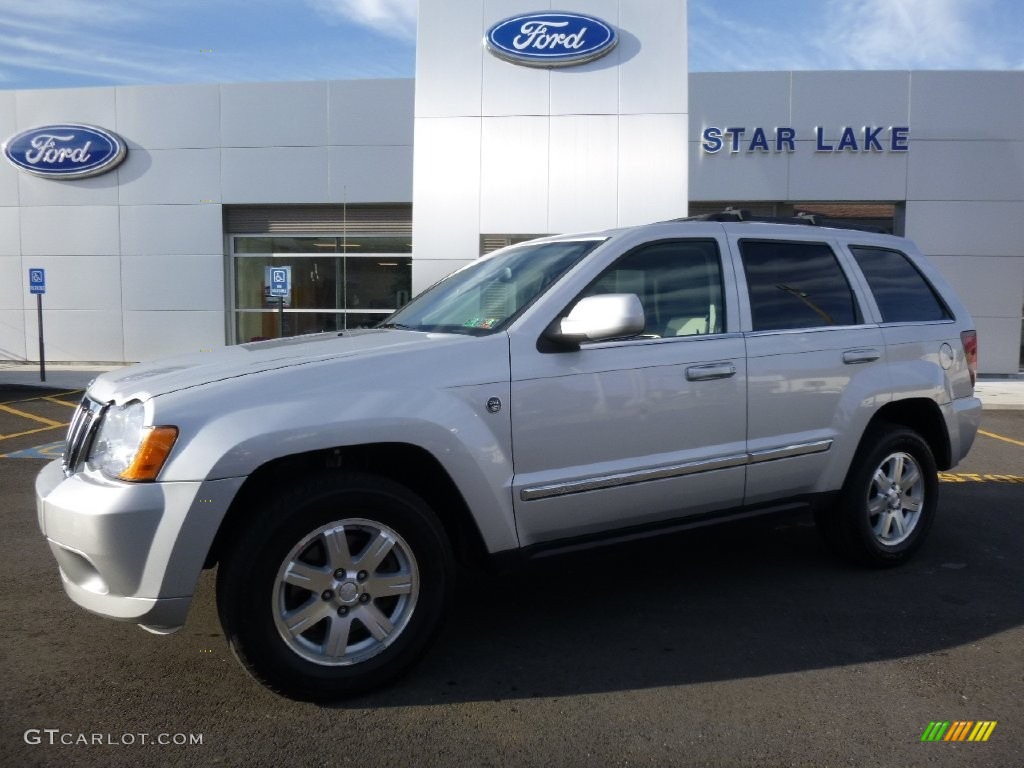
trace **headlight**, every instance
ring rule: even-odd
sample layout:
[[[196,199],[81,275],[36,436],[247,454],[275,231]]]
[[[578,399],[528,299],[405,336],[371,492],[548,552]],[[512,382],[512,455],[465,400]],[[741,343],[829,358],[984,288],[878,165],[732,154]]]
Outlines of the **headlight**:
[[[111,406],[105,414],[88,459],[89,468],[98,469],[110,477],[124,480],[139,481],[154,480],[165,462],[177,437],[177,428],[169,426],[145,426],[145,406],[140,402],[134,401],[121,406]]]

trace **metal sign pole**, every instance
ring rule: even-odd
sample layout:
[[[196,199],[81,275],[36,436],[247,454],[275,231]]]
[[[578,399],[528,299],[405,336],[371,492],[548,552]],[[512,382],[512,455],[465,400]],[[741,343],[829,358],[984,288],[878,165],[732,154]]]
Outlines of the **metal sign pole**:
[[[265,281],[269,286],[269,298],[278,298],[279,328],[279,337],[283,338],[285,334],[285,301],[290,298],[291,286],[291,266],[279,267],[267,266]]]
[[[37,318],[40,368],[40,380],[45,383],[45,360],[43,314],[42,309],[42,295],[46,291],[45,268],[30,268],[28,272],[30,293],[37,295]]]
[[[43,320],[42,301],[42,294],[37,292],[37,313],[38,335],[39,350],[40,370],[40,378],[41,382],[46,382],[45,356]]]

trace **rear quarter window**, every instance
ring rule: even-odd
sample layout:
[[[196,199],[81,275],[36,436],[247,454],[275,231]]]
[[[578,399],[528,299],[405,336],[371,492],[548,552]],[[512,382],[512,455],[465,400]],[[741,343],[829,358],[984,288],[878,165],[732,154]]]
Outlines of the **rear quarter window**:
[[[864,275],[875,298],[884,323],[939,321],[953,319],[951,314],[932,286],[913,264],[906,255],[898,251],[873,247],[851,246],[850,250]]]

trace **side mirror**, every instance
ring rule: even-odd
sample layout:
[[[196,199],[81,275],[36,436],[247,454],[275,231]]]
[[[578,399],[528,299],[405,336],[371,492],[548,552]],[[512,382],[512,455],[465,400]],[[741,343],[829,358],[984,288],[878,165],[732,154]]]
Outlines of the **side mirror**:
[[[547,339],[562,346],[577,347],[581,343],[589,341],[600,341],[637,335],[643,331],[646,323],[643,307],[638,296],[634,294],[605,294],[585,297],[576,304],[567,316],[555,322],[545,335]]]

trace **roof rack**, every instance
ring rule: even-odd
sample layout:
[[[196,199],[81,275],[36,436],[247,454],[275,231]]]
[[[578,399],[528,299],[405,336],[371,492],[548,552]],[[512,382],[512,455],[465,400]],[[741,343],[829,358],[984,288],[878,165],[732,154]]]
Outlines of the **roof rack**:
[[[722,211],[670,220],[674,222],[689,221],[724,222],[745,222],[768,223],[829,227],[887,234],[886,230],[873,225],[854,222],[844,219],[826,218],[818,214],[802,212],[794,216],[787,217],[754,215],[750,210],[727,208]]]

